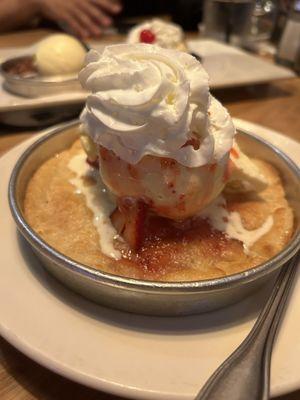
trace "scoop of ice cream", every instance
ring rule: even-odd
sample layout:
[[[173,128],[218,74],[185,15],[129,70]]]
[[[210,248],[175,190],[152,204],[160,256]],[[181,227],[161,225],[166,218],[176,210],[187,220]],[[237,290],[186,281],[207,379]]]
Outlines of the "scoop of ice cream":
[[[184,40],[184,35],[183,31],[180,26],[172,23],[169,23],[159,19],[154,19],[138,25],[131,29],[128,35],[127,42],[131,44],[144,43],[156,44],[164,48],[174,49],[182,51],[186,51],[187,49]]]
[[[258,192],[265,189],[268,184],[266,177],[262,174],[258,167],[243,153],[239,147],[236,142],[235,142],[230,152],[230,163],[229,167],[230,171],[230,178],[227,185],[226,190],[228,191],[239,192],[256,191]]]
[[[175,220],[183,220],[196,214],[214,199],[215,199],[222,190],[227,180],[227,167],[228,157],[226,156],[218,163],[192,168],[187,167],[169,158],[162,158],[151,156],[145,156],[135,165],[130,164],[122,160],[112,152],[102,147],[99,153],[100,170],[101,176],[107,187],[119,198],[125,198],[129,197],[137,199],[142,199],[154,213]]]
[[[145,156],[135,165],[128,163],[120,158],[113,152],[102,147],[99,154],[100,168],[102,179],[113,193],[119,198],[126,197],[141,198],[148,203],[156,214],[176,220],[181,220],[193,216],[205,207],[219,195],[230,177],[228,164],[234,131],[230,116],[218,101],[211,96],[207,114],[213,116],[208,118],[207,128],[214,141],[214,150],[212,158],[202,165],[191,167],[182,164],[169,157]],[[187,141],[184,147],[191,146],[195,152],[202,146],[198,136],[193,134],[191,139]]]
[[[84,65],[84,61],[86,54],[86,50],[82,44],[75,38],[66,34],[54,34],[40,41],[37,47],[35,58],[36,67],[42,75],[58,75],[78,73]]]

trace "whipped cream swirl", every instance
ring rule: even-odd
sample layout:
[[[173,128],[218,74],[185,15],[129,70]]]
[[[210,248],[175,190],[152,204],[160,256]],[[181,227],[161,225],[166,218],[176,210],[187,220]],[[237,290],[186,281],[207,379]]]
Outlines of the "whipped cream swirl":
[[[128,43],[133,44],[140,43],[140,33],[144,30],[149,30],[154,33],[155,37],[155,44],[165,48],[175,49],[179,50],[179,49],[184,47],[184,34],[180,26],[172,23],[165,22],[159,19],[154,19],[137,25],[131,29],[128,35],[127,40]]]
[[[87,66],[80,72],[79,77],[83,87],[92,93],[87,98],[86,106],[81,117],[84,127],[94,142],[112,151],[127,163],[135,164],[146,155],[171,158],[188,167],[196,167],[221,160],[232,146],[235,130],[230,117],[222,105],[209,94],[208,75],[198,61],[188,54],[147,44],[138,44],[134,45],[123,44],[106,47],[101,55],[95,51],[89,51],[87,58]],[[197,150],[191,145],[184,146],[193,135],[197,135],[200,141],[200,146]]]

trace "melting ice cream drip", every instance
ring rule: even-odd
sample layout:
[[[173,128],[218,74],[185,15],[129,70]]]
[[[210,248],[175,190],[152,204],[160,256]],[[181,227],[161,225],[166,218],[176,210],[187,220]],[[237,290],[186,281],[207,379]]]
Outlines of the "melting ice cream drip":
[[[271,229],[274,223],[272,215],[269,215],[263,224],[259,228],[251,230],[244,229],[240,214],[237,212],[229,212],[226,208],[226,199],[222,196],[220,196],[204,210],[200,214],[201,218],[206,218],[214,229],[225,233],[229,238],[236,239],[242,242],[245,253],[248,254],[251,246]]]
[[[68,164],[69,169],[77,175],[74,178],[70,179],[70,183],[76,187],[76,193],[84,195],[87,207],[93,212],[93,223],[97,230],[99,237],[99,242],[102,252],[106,255],[117,260],[121,258],[121,252],[114,248],[114,241],[118,236],[117,232],[111,223],[110,216],[116,205],[109,195],[108,191],[102,181],[99,173],[89,166],[86,162],[86,154],[82,152],[73,157]],[[87,185],[84,182],[84,178],[92,178],[95,180],[95,184]]]

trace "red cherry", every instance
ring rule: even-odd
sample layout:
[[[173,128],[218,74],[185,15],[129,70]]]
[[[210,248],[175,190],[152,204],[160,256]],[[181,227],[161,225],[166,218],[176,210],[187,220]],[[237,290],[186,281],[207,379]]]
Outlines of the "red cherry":
[[[149,29],[145,29],[140,32],[140,42],[145,43],[151,44],[151,43],[155,42],[156,38],[155,34],[150,30]]]

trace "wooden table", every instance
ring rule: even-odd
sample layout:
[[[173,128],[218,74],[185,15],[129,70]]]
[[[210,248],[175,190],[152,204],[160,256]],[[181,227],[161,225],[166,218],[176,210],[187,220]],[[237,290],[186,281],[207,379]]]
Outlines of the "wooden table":
[[[117,400],[117,397],[98,392],[67,380],[55,374],[40,366],[19,352],[4,340],[0,338],[0,400],[7,400],[95,400]],[[218,90],[214,94],[228,109],[232,116],[248,120],[282,132],[288,136],[300,141],[300,78],[296,78],[273,83],[274,84],[222,90]],[[33,135],[36,131],[19,129],[0,125],[0,155],[8,150],[18,143]],[[0,47],[28,45],[48,34],[50,31],[36,30],[0,36]],[[300,390],[288,395],[282,396],[276,400],[300,400]],[[105,41],[111,40],[117,42],[121,38],[116,35],[112,37],[105,37]]]

